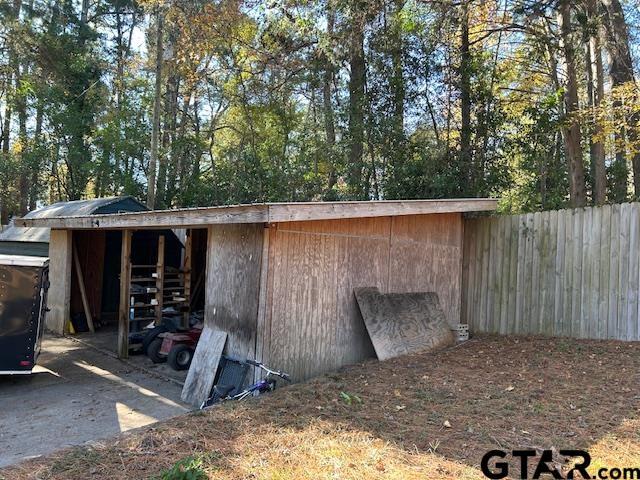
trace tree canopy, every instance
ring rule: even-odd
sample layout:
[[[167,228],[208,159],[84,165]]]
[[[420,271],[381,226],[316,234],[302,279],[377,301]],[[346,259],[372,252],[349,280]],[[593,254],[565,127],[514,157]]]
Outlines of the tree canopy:
[[[115,195],[132,194],[155,208],[277,201],[420,198],[500,196],[502,210],[516,212],[627,201],[640,198],[640,93],[638,85],[640,8],[632,0],[273,0],[11,0],[0,3],[0,208],[2,224],[46,202]]]

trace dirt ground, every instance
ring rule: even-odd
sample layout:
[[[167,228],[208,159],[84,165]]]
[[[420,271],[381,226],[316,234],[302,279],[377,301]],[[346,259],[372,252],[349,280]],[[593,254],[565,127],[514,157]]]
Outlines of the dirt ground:
[[[100,351],[113,357],[117,357],[117,353],[118,335],[117,326],[112,326],[104,327],[95,333],[81,333],[70,338],[74,339],[85,345],[94,347]],[[153,375],[157,375],[174,381],[179,385],[183,385],[187,375],[187,370],[177,371],[169,367],[167,363],[154,364],[146,355],[139,352],[131,355],[127,361],[133,367],[141,369]]]
[[[180,401],[181,386],[132,367],[68,338],[46,337],[43,343],[43,349],[34,374],[29,376],[0,376],[0,466],[4,466],[30,458],[48,454],[65,447],[111,437],[119,433],[144,426],[187,412],[188,408]]]
[[[336,478],[459,479],[484,478],[479,469],[480,458],[490,449],[587,449],[593,457],[592,467],[640,467],[640,343],[633,343],[485,336],[439,353],[408,356],[384,362],[372,361],[241,403],[228,403],[203,413],[193,413],[90,447],[72,449],[0,471],[8,479],[131,479],[154,478],[176,464],[199,474],[191,478],[217,478],[294,479]]]

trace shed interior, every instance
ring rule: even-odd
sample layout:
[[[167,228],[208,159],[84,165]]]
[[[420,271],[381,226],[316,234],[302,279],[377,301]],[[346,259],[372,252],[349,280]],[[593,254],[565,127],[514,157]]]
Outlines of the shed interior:
[[[70,317],[75,330],[79,332],[88,330],[87,319],[80,281],[79,269],[83,281],[84,293],[94,326],[98,329],[112,330],[117,327],[120,301],[120,289],[122,238],[122,232],[114,230],[77,230],[72,233],[71,283],[70,294]],[[137,265],[156,265],[158,261],[159,238],[164,237],[164,265],[169,269],[180,269],[184,255],[184,246],[172,230],[141,230],[133,233],[131,240],[131,263]],[[200,300],[201,309],[204,303]]]

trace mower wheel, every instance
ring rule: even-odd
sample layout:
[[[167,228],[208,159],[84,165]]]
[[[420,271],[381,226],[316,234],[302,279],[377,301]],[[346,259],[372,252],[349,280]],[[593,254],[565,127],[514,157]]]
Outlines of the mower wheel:
[[[147,356],[151,359],[154,364],[163,363],[167,361],[167,357],[160,355],[160,350],[162,346],[163,341],[163,337],[157,337],[147,346]]]
[[[192,348],[187,345],[183,344],[178,344],[173,347],[170,351],[168,355],[167,361],[169,365],[175,370],[187,370],[189,367],[193,358],[194,352]]]
[[[147,354],[148,349],[150,344],[157,338],[160,333],[165,333],[171,330],[165,325],[161,325],[153,328],[154,329],[149,330],[142,342],[142,348],[144,353]]]

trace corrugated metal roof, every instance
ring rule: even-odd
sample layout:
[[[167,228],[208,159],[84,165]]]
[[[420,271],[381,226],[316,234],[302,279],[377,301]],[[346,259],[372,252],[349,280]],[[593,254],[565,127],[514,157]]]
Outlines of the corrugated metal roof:
[[[148,210],[146,206],[131,196],[122,196],[84,200],[60,202],[27,213],[23,218],[52,218],[68,216],[85,215],[110,214],[125,212],[135,212]],[[50,228],[20,227],[13,225],[3,227],[0,233],[0,242],[27,242],[48,243],[50,238]]]
[[[50,228],[24,227],[18,227],[14,225],[10,225],[3,228],[0,232],[0,241],[25,242],[41,242],[48,243],[50,235]]]
[[[132,197],[128,196],[122,197],[111,197],[63,202],[59,202],[30,212],[23,217],[25,218],[48,218],[102,214],[142,211],[148,210],[146,206]]]

